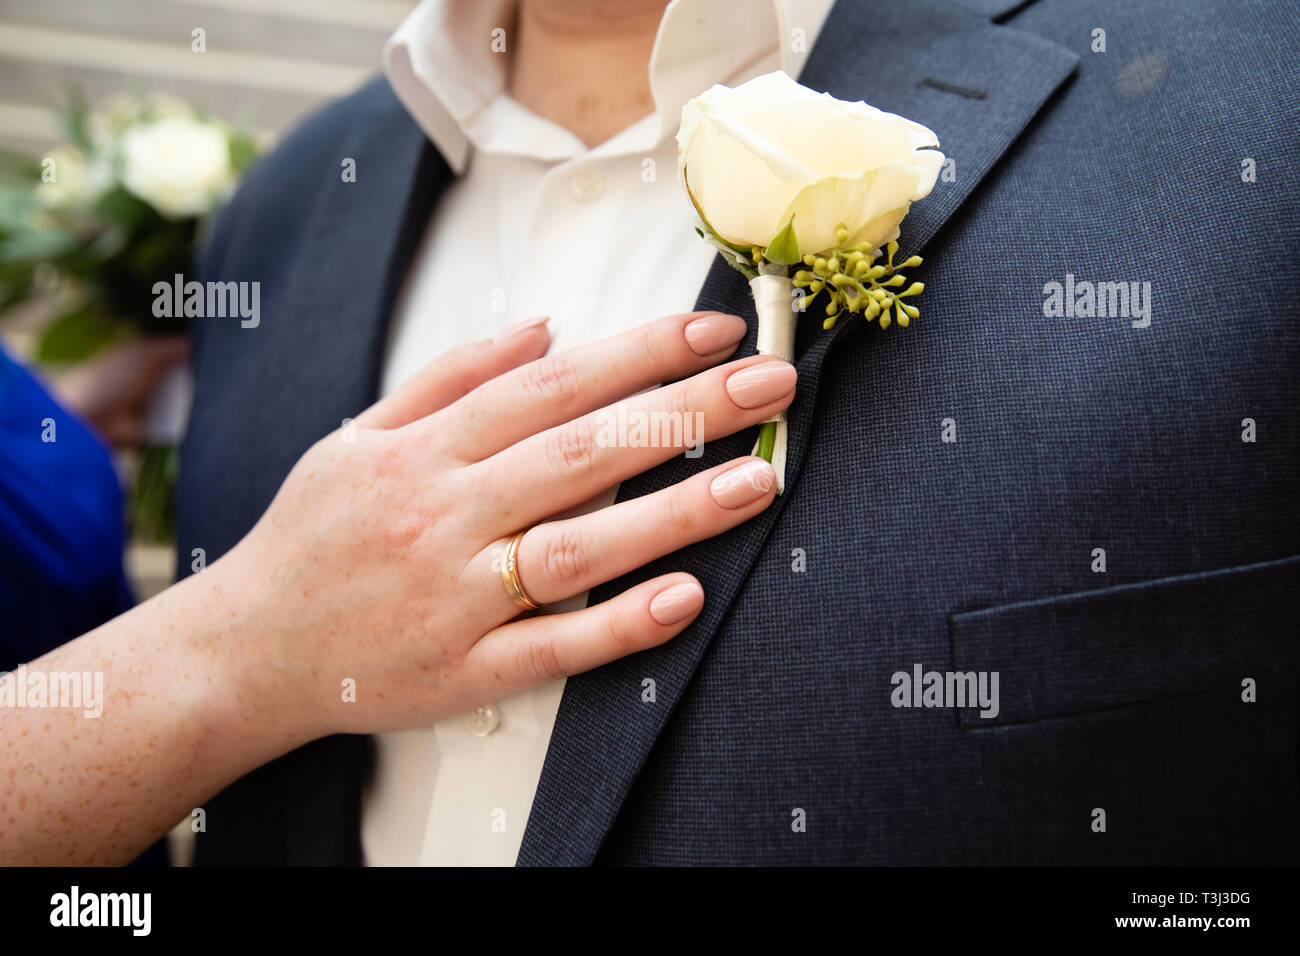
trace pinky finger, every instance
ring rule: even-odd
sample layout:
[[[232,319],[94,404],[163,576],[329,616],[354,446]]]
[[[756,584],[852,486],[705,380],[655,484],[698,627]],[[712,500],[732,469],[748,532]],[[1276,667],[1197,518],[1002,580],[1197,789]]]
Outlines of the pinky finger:
[[[489,632],[471,649],[466,662],[471,671],[478,670],[478,686],[495,688],[490,694],[499,697],[595,668],[622,657],[660,645],[687,628],[703,607],[704,593],[697,579],[686,573],[672,573],[642,583],[601,604],[568,613],[543,615],[511,621]]]

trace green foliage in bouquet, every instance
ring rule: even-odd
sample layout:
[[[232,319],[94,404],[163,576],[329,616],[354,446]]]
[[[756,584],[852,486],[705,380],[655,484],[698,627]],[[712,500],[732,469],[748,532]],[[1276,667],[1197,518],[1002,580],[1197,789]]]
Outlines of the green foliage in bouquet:
[[[122,98],[92,120],[84,95],[74,88],[57,115],[67,141],[40,158],[0,150],[0,313],[34,297],[53,304],[54,316],[40,337],[34,358],[42,364],[82,362],[105,346],[139,336],[182,335],[189,331],[186,318],[154,316],[154,284],[191,271],[200,234],[258,153],[251,138],[172,98],[156,97],[146,101]],[[177,449],[171,444],[151,444],[142,449],[129,511],[137,537],[162,542],[171,539]]]
[[[0,312],[41,293],[51,296],[57,314],[43,335],[35,358],[42,362],[82,361],[108,343],[138,335],[184,334],[184,319],[153,316],[153,283],[190,271],[200,228],[233,189],[239,175],[257,155],[250,137],[230,130],[180,102],[159,97],[145,103],[124,99],[111,106],[98,128],[92,128],[84,95],[73,89],[58,116],[68,142],[40,158],[0,151]]]

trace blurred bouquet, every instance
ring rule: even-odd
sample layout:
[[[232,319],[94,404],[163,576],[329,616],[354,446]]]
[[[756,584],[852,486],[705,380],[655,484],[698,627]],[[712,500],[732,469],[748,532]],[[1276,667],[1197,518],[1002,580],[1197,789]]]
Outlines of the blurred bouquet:
[[[74,90],[58,116],[67,141],[40,158],[0,152],[0,313],[29,300],[39,300],[53,317],[40,335],[33,359],[45,365],[83,362],[106,346],[145,336],[178,336],[189,332],[186,318],[155,317],[153,284],[191,271],[198,239],[207,221],[233,191],[241,173],[257,155],[253,140],[174,98],[119,99],[92,121],[83,96]],[[177,434],[148,437],[141,453],[131,500],[134,531],[139,538],[161,541],[171,538],[171,491],[174,486]]]

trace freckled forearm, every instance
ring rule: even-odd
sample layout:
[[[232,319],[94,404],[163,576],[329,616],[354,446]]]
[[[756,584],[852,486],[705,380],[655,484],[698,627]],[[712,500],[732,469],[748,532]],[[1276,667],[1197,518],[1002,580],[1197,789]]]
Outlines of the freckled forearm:
[[[0,865],[122,864],[130,861],[235,778],[312,738],[301,722],[281,718],[257,672],[255,635],[240,614],[230,584],[213,566],[120,617],[24,666],[25,688],[10,684],[34,706],[0,706]],[[86,693],[69,708],[66,675],[79,675]],[[45,694],[31,689],[45,682]],[[53,690],[63,681],[62,696]]]

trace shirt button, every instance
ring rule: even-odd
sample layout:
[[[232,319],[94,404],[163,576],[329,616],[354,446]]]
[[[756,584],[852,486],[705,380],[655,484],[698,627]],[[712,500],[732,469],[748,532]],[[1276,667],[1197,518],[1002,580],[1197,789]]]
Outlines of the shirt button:
[[[593,200],[601,193],[603,186],[602,178],[595,172],[588,170],[584,170],[575,174],[570,181],[570,187],[574,198],[581,202],[588,202]]]
[[[500,710],[494,705],[490,704],[478,708],[473,712],[467,715],[464,722],[466,729],[475,736],[486,737],[499,727],[501,721]]]

